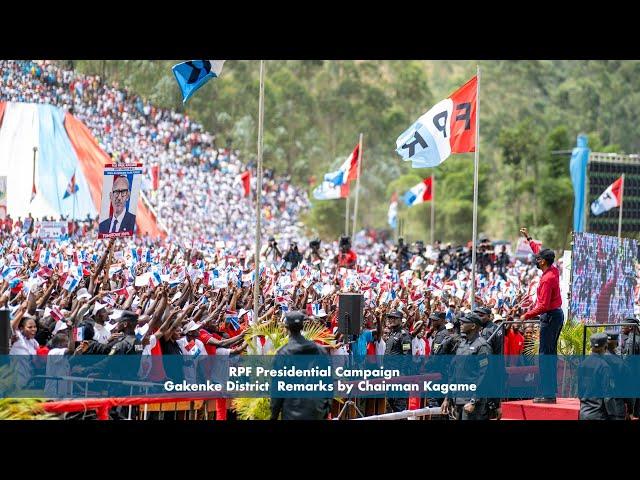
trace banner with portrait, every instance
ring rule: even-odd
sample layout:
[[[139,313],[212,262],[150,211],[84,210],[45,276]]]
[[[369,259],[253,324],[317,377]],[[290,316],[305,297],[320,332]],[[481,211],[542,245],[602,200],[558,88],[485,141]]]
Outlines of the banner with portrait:
[[[116,238],[133,236],[136,229],[136,218],[138,201],[140,194],[142,178],[142,164],[107,164],[104,169],[102,197],[99,220],[98,238]]]

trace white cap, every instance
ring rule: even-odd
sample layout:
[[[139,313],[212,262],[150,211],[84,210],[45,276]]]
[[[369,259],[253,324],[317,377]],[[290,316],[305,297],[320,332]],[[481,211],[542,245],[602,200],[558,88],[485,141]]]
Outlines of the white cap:
[[[89,294],[87,289],[86,288],[82,288],[78,290],[77,295],[77,299],[81,299],[84,298],[89,299],[91,298],[91,294]]]
[[[449,330],[454,328],[454,326],[451,322],[448,322],[445,324],[445,328]]]
[[[183,333],[187,333],[192,331],[197,330],[201,327],[201,323],[197,323],[192,320],[190,320],[182,329]]]
[[[68,327],[65,321],[63,320],[58,320],[55,325],[55,327],[52,333],[52,335],[54,335],[59,331],[67,329]]]
[[[114,310],[112,314],[109,315],[109,318],[113,320],[117,320],[122,316],[123,310]]]
[[[99,311],[107,306],[107,305],[96,301],[96,302],[94,305],[93,311],[93,315],[96,315]]]

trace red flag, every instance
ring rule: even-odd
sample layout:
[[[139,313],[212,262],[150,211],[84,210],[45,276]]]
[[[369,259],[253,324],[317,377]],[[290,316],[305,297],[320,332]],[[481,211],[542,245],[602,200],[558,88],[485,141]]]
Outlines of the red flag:
[[[158,190],[159,186],[159,176],[160,170],[159,165],[157,165],[152,167],[151,171],[152,175],[152,186],[153,190]]]
[[[244,197],[248,197],[250,193],[250,182],[251,174],[249,170],[247,170],[247,171],[242,174],[241,174],[240,178],[243,184],[244,192]]]
[[[475,152],[475,146],[477,101],[477,76],[475,76],[450,96],[453,106],[451,122],[450,137],[451,153],[460,153]]]
[[[32,185],[32,193],[30,202],[32,202],[36,196],[36,190],[35,181]]]

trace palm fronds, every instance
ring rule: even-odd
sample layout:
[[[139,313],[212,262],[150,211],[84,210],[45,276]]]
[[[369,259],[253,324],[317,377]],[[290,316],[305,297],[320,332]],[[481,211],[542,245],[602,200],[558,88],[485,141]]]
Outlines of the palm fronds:
[[[232,401],[232,407],[236,412],[239,419],[244,420],[269,420],[271,416],[270,403],[270,398],[237,398]]]
[[[56,416],[45,412],[42,406],[43,401],[41,399],[11,398],[4,399],[0,399],[0,421],[5,420],[44,420],[57,418]]]

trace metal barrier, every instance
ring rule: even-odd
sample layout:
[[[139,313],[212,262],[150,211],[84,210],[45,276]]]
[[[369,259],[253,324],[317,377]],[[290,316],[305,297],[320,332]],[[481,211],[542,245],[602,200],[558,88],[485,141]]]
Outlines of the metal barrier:
[[[123,398],[112,398],[69,400],[46,402],[41,405],[45,411],[56,414],[78,412],[86,412],[90,410],[96,411],[98,420],[109,420],[109,412],[111,408],[122,406],[146,405],[143,414],[143,420],[147,419],[147,406],[151,404],[159,404],[216,400],[216,397],[192,396],[181,396],[173,395],[171,396],[141,397]]]
[[[582,355],[585,356],[586,354],[586,349],[587,329],[590,328],[610,327],[623,326],[628,326],[632,327],[633,331],[633,335],[632,348],[633,349],[635,345],[636,335],[636,330],[637,324],[633,323],[598,323],[594,324],[583,324],[583,334]]]
[[[386,414],[370,416],[371,417],[363,417],[352,419],[353,420],[390,420],[411,419],[415,419],[416,417],[420,417],[436,415],[442,415],[441,407],[429,407],[420,409],[412,410],[405,410],[401,412],[395,412]]]

